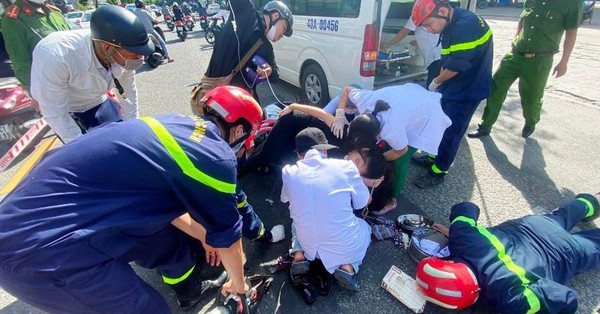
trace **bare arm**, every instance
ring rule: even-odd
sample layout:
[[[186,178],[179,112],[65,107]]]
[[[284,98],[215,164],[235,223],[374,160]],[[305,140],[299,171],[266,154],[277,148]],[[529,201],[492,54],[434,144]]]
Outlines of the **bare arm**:
[[[386,161],[392,161],[397,159],[403,156],[407,153],[408,149],[408,147],[406,147],[401,150],[396,150],[392,149],[387,151],[383,154]]]
[[[294,103],[293,103],[281,112],[281,115],[284,115],[290,113],[295,110],[296,110],[320,119],[324,121],[329,127],[333,124],[334,116],[324,111],[323,109],[316,107]]]
[[[438,84],[441,84],[449,80],[458,74],[458,72],[451,71],[444,68],[443,67],[440,73],[433,81]]]
[[[563,76],[567,71],[567,65],[574,47],[576,41],[577,35],[577,28],[573,28],[566,31],[565,33],[565,37],[563,45],[563,50],[562,57],[559,63],[555,67],[553,72],[553,76],[557,78]]]
[[[381,49],[388,49],[395,44],[398,43],[404,39],[410,32],[410,30],[406,28],[402,28],[389,42],[381,44]]]

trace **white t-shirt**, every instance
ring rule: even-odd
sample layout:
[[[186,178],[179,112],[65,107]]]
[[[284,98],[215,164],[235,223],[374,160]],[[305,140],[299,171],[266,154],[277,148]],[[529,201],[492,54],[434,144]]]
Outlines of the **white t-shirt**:
[[[380,138],[388,143],[394,150],[402,150],[408,145],[432,154],[436,155],[445,129],[451,125],[451,121],[442,110],[440,102],[441,94],[429,91],[417,84],[409,83],[408,84],[386,87],[375,91],[360,89],[350,90],[349,97],[357,107],[360,114],[368,113],[373,111],[377,100],[384,100],[390,105],[390,109],[378,113],[377,117],[381,124]]]
[[[328,159],[320,154],[317,150],[312,149],[306,152],[305,157],[294,165],[286,165],[282,171],[282,181],[281,202],[289,202],[290,213],[296,232],[296,236],[307,259],[312,261],[318,255],[327,270],[332,274],[340,265],[361,262],[365,255],[370,242],[371,229],[367,223],[354,215],[353,209],[360,209],[367,205],[369,193],[356,167],[351,161],[338,159]]]
[[[411,16],[408,20],[404,27],[410,30],[415,32],[416,40],[420,51],[424,59],[425,67],[428,67],[432,62],[441,58],[441,43],[439,43],[439,34],[433,34],[428,32],[426,28],[421,26],[417,28],[414,23]]]

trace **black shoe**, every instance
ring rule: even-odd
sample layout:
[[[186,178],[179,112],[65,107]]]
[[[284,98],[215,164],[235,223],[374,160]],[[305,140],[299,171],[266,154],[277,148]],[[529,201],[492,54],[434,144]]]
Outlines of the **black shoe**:
[[[535,130],[535,125],[530,125],[526,124],[523,129],[522,132],[522,137],[524,138],[528,138]]]
[[[477,138],[490,135],[491,131],[491,129],[483,127],[484,126],[479,125],[477,130],[471,132],[466,135],[470,138]]]
[[[417,165],[426,168],[431,168],[432,165],[433,167],[434,162],[434,158],[433,158],[427,154],[421,154],[419,155],[414,155],[411,157],[411,161]]]
[[[214,293],[227,281],[228,277],[227,272],[223,272],[216,280],[202,280],[199,272],[195,268],[191,275],[181,282],[170,286],[175,292],[177,297],[177,301],[181,309],[184,311],[190,310],[202,300],[209,296],[214,296]]]
[[[443,183],[445,179],[445,175],[433,175],[428,172],[427,173],[418,179],[415,183],[416,186],[422,189],[427,189],[435,187]]]
[[[301,295],[306,304],[311,305],[316,301],[316,294],[314,289],[311,285],[309,279],[308,273],[304,274],[297,275],[293,275],[289,271],[289,276],[293,286],[297,292]]]
[[[311,275],[314,280],[316,288],[316,291],[318,295],[324,296],[328,294],[330,290],[331,284],[334,278],[325,268],[320,259],[315,259],[315,261],[311,262],[310,271]]]

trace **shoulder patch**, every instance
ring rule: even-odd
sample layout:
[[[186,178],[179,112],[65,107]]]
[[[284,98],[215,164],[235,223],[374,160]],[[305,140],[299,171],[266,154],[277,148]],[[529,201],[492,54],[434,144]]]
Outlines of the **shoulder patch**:
[[[19,13],[20,8],[19,7],[15,5],[11,5],[7,10],[6,12],[6,16],[12,19],[16,19]]]

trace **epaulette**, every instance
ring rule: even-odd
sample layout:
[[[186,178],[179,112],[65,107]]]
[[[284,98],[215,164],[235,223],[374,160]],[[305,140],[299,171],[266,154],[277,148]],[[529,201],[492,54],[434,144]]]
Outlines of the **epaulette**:
[[[9,6],[6,12],[6,16],[12,19],[16,19],[19,13],[19,9],[21,8],[15,5],[10,5],[12,6]]]
[[[50,4],[46,4],[46,5],[48,8],[62,13],[62,12],[59,8],[55,6]]]

